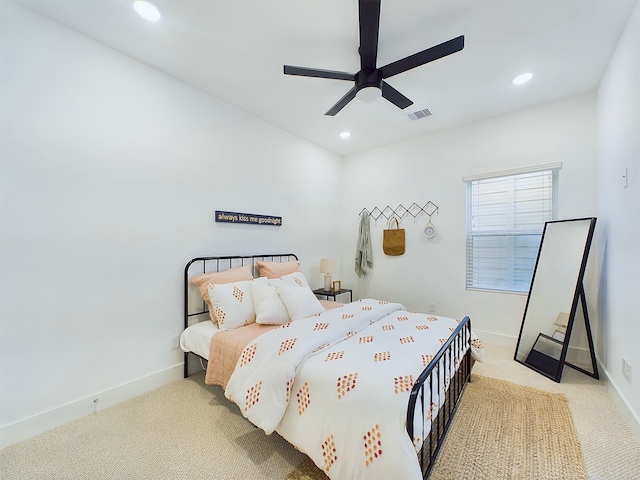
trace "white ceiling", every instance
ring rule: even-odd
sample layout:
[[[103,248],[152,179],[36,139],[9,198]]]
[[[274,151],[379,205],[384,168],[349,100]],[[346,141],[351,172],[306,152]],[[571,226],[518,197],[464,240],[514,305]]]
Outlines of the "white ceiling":
[[[136,15],[129,0],[17,0],[20,4],[275,125],[337,153],[346,155],[578,94],[595,91],[636,0],[383,0],[381,8],[378,67],[455,37],[465,34],[465,50],[391,78],[387,82],[415,103],[403,111],[383,99],[369,105],[354,100],[333,118],[323,114],[352,87],[351,82],[283,75],[283,64],[352,72],[359,70],[357,0],[151,0],[161,9],[162,19],[156,23],[147,22]],[[516,88],[509,81],[524,70],[536,74],[530,83]],[[412,122],[406,114],[427,107],[434,115]],[[338,136],[343,129],[353,134],[347,141]]]

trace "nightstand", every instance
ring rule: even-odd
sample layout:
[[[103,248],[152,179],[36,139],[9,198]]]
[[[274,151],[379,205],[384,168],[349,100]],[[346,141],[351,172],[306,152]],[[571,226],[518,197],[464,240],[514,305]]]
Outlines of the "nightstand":
[[[341,289],[335,292],[331,290],[326,290],[323,288],[313,290],[313,294],[324,296],[328,300],[331,296],[333,299],[333,301],[336,301],[336,297],[339,295],[348,293],[350,296],[350,302],[352,302],[352,289]]]

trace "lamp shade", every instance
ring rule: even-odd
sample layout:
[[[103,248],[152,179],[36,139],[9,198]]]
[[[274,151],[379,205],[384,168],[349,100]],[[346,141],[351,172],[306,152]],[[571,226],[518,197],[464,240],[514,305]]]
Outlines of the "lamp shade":
[[[334,259],[321,259],[320,264],[320,273],[334,273],[336,272],[335,261]]]
[[[557,317],[554,323],[554,325],[560,328],[567,328],[568,324],[569,317],[569,313],[564,312],[560,312]]]

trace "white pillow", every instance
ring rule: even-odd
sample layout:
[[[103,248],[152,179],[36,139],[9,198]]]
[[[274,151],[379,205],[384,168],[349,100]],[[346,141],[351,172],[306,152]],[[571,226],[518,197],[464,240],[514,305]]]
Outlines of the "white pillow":
[[[305,276],[301,271],[297,271],[290,274],[284,275],[276,278],[272,278],[268,280],[269,285],[276,286],[282,285],[303,287],[306,288],[310,288]]]
[[[218,326],[220,330],[228,330],[240,327],[255,322],[255,312],[253,302],[251,286],[252,281],[241,281],[225,284],[209,284],[208,288],[211,304],[218,322]]]
[[[255,322],[260,324],[277,325],[282,325],[289,322],[289,314],[278,293],[275,287],[252,281],[251,285],[253,301],[256,318]]]
[[[293,321],[308,317],[325,311],[325,309],[313,293],[310,288],[302,288],[298,286],[280,285],[276,286],[279,295],[287,310],[290,318]]]

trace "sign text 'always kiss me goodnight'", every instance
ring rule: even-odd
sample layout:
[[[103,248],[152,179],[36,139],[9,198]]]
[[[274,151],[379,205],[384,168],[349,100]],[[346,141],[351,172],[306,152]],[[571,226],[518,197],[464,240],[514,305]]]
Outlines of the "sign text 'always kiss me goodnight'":
[[[262,225],[281,226],[282,224],[282,217],[274,216],[270,216],[254,214],[222,211],[215,211],[215,222],[231,223],[252,224]]]

